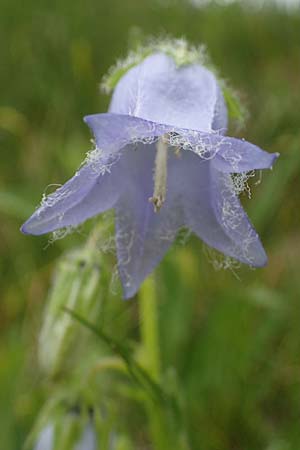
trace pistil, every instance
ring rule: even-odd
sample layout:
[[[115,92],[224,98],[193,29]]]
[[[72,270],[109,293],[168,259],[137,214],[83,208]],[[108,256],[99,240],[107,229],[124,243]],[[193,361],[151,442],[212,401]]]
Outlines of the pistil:
[[[158,213],[165,201],[166,196],[167,182],[167,167],[168,145],[168,140],[163,136],[159,138],[156,147],[156,152],[154,174],[154,189],[153,196],[148,199],[154,206],[154,211]]]

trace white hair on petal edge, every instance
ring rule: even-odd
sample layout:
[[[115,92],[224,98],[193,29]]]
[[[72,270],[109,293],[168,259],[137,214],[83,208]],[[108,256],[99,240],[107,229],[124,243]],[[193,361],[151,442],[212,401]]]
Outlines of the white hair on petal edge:
[[[239,278],[235,271],[240,268],[241,264],[240,262],[233,258],[229,256],[225,255],[213,248],[203,243],[203,251],[208,260],[216,271],[225,270],[230,270],[234,275],[238,280]]]

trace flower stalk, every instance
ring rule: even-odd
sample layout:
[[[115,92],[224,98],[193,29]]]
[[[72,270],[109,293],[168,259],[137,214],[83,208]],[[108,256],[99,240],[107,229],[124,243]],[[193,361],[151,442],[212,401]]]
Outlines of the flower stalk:
[[[149,277],[142,285],[139,298],[140,302],[141,330],[141,339],[143,347],[144,362],[144,366],[150,376],[155,382],[160,383],[161,379],[161,363],[159,331],[158,304],[157,292],[154,277]],[[155,401],[151,398],[147,398],[146,407],[149,420],[149,425],[151,438],[153,449],[161,450],[172,449],[176,450],[180,448],[176,437],[172,431],[169,421],[170,420],[167,401],[165,403]]]
[[[139,297],[140,301],[140,313],[141,339],[144,352],[144,365],[149,374],[155,381],[159,382],[160,376],[160,360],[159,337],[157,298],[154,277],[149,277],[143,284],[141,288]],[[147,411],[149,419],[150,431],[153,448],[160,450],[168,448],[167,443],[166,431],[164,426],[162,406],[153,402],[151,398],[147,402]]]
[[[159,382],[160,374],[160,359],[159,336],[157,305],[157,299],[154,277],[149,277],[143,284],[140,293],[140,305],[141,327],[141,338],[144,349],[144,352],[147,356],[145,366],[149,374],[153,379],[154,381]]]

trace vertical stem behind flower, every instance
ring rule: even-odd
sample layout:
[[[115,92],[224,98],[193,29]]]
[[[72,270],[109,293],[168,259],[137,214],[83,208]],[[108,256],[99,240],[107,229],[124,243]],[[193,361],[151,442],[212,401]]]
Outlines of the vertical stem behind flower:
[[[157,299],[154,279],[150,276],[143,284],[140,291],[140,305],[141,327],[141,336],[145,354],[146,354],[145,362],[146,368],[154,381],[159,382],[160,374],[160,360],[159,337],[157,303]]]
[[[155,382],[160,383],[161,379],[160,342],[159,336],[158,313],[158,301],[154,277],[149,277],[142,285],[139,298],[140,302],[141,330],[141,336],[143,347],[143,365],[151,377]],[[177,450],[182,449],[182,445],[178,445],[178,436],[173,433],[169,423],[168,410],[167,404],[155,402],[152,398],[149,398],[146,405],[147,412],[149,420],[150,433],[153,450]]]

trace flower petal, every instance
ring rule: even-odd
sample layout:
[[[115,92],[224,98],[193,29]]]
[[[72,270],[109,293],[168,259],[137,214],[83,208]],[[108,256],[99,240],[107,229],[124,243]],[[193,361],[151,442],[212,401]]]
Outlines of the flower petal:
[[[96,436],[94,430],[90,424],[85,426],[85,427],[80,438],[76,444],[74,450],[96,450]],[[54,426],[51,424],[44,428],[40,433],[37,440],[34,450],[52,450],[54,447]]]
[[[23,225],[21,229],[22,233],[37,235],[47,233],[68,226],[75,226],[83,222],[88,218],[113,207],[119,196],[118,185],[118,175],[117,167],[113,166],[110,172],[101,173],[103,169],[103,163],[99,157],[81,168],[68,182],[44,199],[42,204],[28,220]]]
[[[168,177],[168,187],[166,201],[159,212],[155,214],[153,206],[149,200],[153,193],[153,179],[152,170],[155,158],[155,145],[139,145],[137,149],[131,147],[125,151],[120,161],[124,175],[124,183],[121,196],[116,206],[116,237],[119,272],[123,287],[125,298],[130,298],[135,294],[144,278],[151,272],[160,261],[176,236],[177,231],[183,224],[183,218],[182,211],[176,200],[175,195],[178,191],[174,185],[178,181]]]
[[[219,222],[227,234],[232,240],[232,244],[226,253],[242,262],[254,267],[262,267],[266,265],[267,261],[267,257],[264,249],[261,243],[259,236],[253,227],[236,194],[231,176],[228,174],[220,172],[211,165],[211,177],[213,181],[212,190],[213,204],[216,216]]]
[[[88,218],[113,207],[119,195],[119,176],[115,177],[116,167],[114,166],[122,148],[128,143],[145,139],[152,139],[174,129],[173,128],[132,117],[113,114],[98,114],[85,117],[85,120],[94,132],[98,149],[94,150],[87,162],[66,184],[47,197],[37,210],[21,228],[24,233],[35,234],[43,234],[67,226],[76,226]]]
[[[212,129],[219,132],[219,133],[224,134],[226,133],[228,125],[228,116],[227,107],[221,90],[219,86],[218,85],[217,94],[217,100],[215,105],[214,116],[212,125]]]
[[[235,193],[230,175],[220,172],[214,168],[211,161],[202,161],[191,153],[186,158],[184,170],[178,171],[178,181],[184,192],[184,209],[186,225],[202,239],[207,244],[223,253],[251,266],[262,266],[266,264],[266,255],[258,236],[249,221]]]
[[[186,148],[197,154],[202,158],[207,160],[211,159],[215,168],[226,173],[238,173],[250,171],[256,169],[264,169],[271,168],[273,164],[280,154],[276,153],[269,153],[262,150],[259,147],[244,140],[225,136],[215,132],[208,133],[199,131],[179,129],[177,131],[182,139],[186,142]]]
[[[214,167],[223,172],[228,173],[237,173],[250,171],[256,169],[270,169],[279,155],[278,153],[269,153],[262,150],[257,146],[246,141],[234,138],[221,136],[214,134],[211,138],[212,145],[217,149],[215,158],[213,160]]]
[[[121,79],[115,89],[110,106],[110,112],[138,117],[155,122],[162,123],[178,127],[206,131],[210,131],[213,127],[216,111],[220,112],[222,108],[217,106],[217,102],[222,98],[216,79],[212,72],[198,64],[184,66],[178,68],[172,58],[160,53],[157,53],[146,58],[142,63],[128,71]],[[227,120],[222,112],[223,119],[215,122],[222,128],[226,128]]]
[[[88,424],[83,431],[81,438],[77,444],[76,445],[75,450],[96,450],[97,445],[95,432],[91,424]]]
[[[91,129],[94,135],[97,146],[102,152],[103,157],[106,158],[117,153],[122,148],[128,144],[133,142],[137,142],[157,137],[174,129],[174,127],[164,125],[128,115],[106,113],[102,114],[96,114],[87,116],[83,119]]]
[[[53,425],[49,425],[43,429],[40,433],[34,450],[52,450],[53,446],[53,437],[54,432]]]

